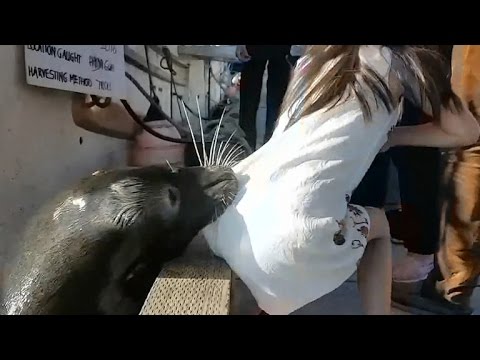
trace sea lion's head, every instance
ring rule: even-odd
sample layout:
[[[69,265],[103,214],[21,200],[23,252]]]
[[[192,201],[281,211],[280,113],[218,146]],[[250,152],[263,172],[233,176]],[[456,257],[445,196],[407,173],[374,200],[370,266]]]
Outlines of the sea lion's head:
[[[184,249],[201,229],[217,219],[232,202],[238,191],[238,182],[233,171],[229,168],[220,166],[200,167],[171,168],[164,166],[151,166],[131,170],[126,175],[111,181],[110,188],[115,195],[117,205],[117,211],[124,213],[122,221],[131,222],[137,222],[137,228],[157,242],[162,251],[167,250],[168,259]],[[153,233],[161,234],[157,240]],[[121,211],[128,208],[132,211]]]
[[[200,230],[221,215],[234,198],[238,190],[237,180],[232,170],[225,167],[191,167],[172,169],[166,166],[150,166],[145,167],[99,171],[49,201],[30,221],[19,253],[12,263],[4,293],[4,299],[0,299],[0,313],[19,314],[129,314],[138,312],[154,280],[165,262],[180,256]]]
[[[204,227],[218,218],[232,202],[238,191],[238,182],[232,170],[226,167],[214,166],[216,167],[192,167],[173,169],[164,169],[164,173],[158,175],[163,177],[161,188],[155,197],[156,201],[152,198],[147,206],[147,211],[157,209],[161,214],[165,225],[179,233],[183,230],[189,230],[196,233]]]

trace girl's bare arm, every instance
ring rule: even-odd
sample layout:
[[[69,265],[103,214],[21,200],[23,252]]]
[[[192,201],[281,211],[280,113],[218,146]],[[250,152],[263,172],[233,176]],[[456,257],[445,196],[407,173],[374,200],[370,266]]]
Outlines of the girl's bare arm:
[[[430,123],[413,126],[404,126],[395,128],[390,135],[388,146],[417,146],[447,148],[451,148],[467,146],[476,143],[480,136],[480,126],[476,119],[466,106],[462,100],[462,109],[458,111],[447,108],[442,108],[439,121]]]

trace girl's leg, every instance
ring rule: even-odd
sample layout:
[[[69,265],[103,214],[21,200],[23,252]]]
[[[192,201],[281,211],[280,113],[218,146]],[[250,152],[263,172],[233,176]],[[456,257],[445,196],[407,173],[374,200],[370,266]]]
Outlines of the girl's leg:
[[[366,208],[370,218],[370,231],[367,239],[368,243],[358,268],[358,285],[364,309],[367,315],[386,315],[391,313],[391,294],[392,272],[392,260],[390,236],[389,226],[384,211],[376,208]]]

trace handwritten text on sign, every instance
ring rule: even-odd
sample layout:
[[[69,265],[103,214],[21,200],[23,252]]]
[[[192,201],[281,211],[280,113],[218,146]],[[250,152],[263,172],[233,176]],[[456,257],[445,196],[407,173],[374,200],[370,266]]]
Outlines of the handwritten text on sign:
[[[107,97],[125,99],[126,95],[124,50],[123,45],[25,45],[25,60],[27,83],[33,85]]]

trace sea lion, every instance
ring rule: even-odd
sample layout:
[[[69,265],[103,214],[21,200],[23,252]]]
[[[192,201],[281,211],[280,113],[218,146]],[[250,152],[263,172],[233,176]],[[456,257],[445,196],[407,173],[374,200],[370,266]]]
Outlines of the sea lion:
[[[150,288],[164,263],[182,254],[195,235],[205,226],[216,219],[232,201],[238,189],[237,179],[228,167],[192,167],[175,170],[161,166],[146,167],[97,172],[86,178],[73,188],[62,192],[40,210],[27,225],[23,243],[18,254],[7,269],[1,302],[4,314],[79,314],[138,314]]]

